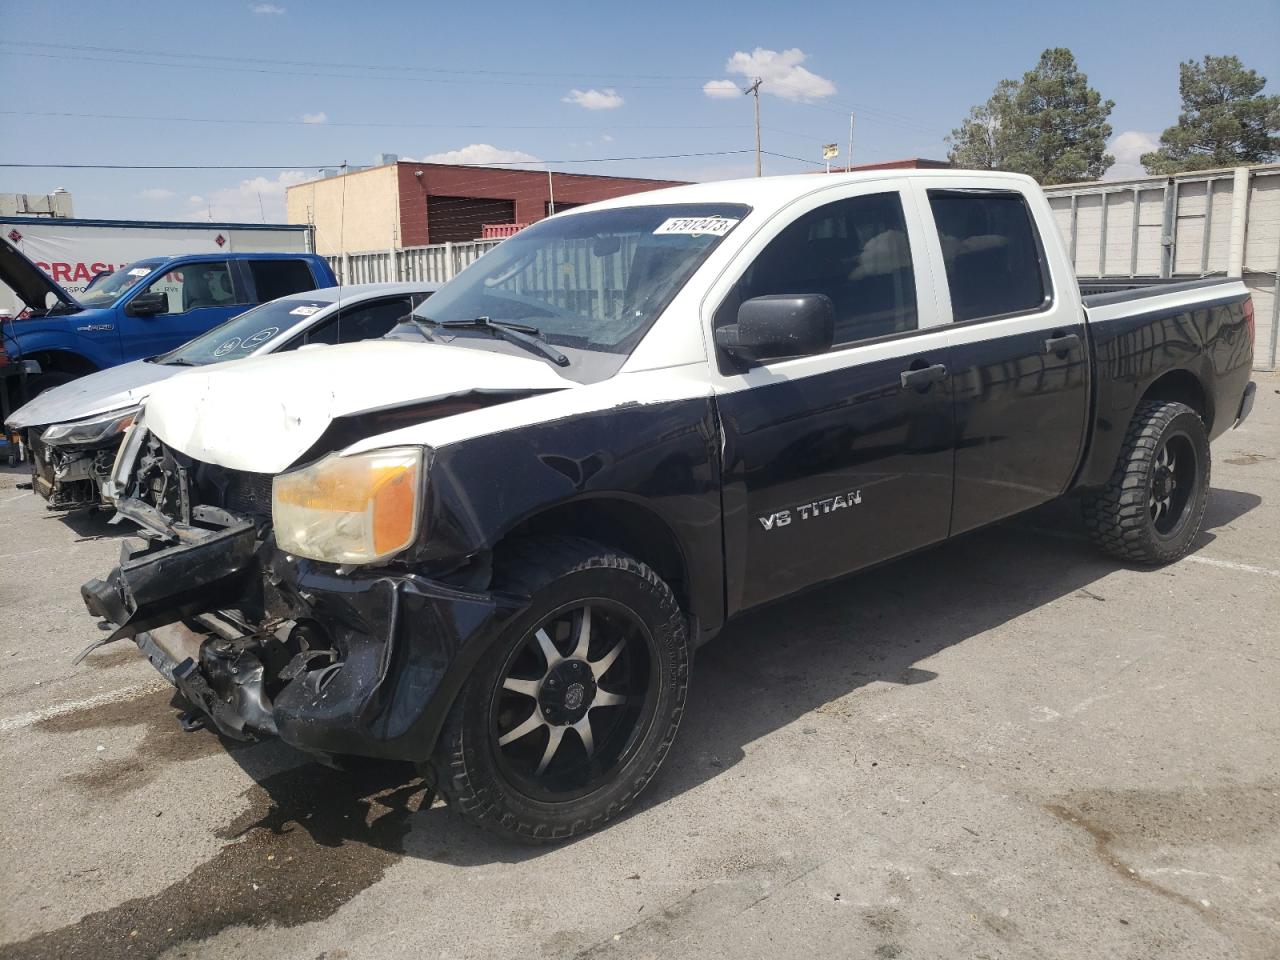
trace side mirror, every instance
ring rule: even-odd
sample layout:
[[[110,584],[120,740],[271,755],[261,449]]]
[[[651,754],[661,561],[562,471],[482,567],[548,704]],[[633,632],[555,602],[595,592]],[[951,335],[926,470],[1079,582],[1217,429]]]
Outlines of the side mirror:
[[[834,307],[828,296],[818,294],[770,295],[749,299],[740,305],[736,322],[715,329],[716,345],[737,362],[750,366],[768,360],[806,356],[824,352],[830,349],[834,340]]]
[[[168,296],[163,292],[143,292],[133,298],[127,308],[127,313],[134,316],[147,317],[168,313]]]

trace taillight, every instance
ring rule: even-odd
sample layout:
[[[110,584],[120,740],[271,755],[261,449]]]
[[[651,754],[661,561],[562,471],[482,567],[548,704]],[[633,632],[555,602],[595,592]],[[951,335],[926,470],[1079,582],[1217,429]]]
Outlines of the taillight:
[[[1252,297],[1248,296],[1244,301],[1243,310],[1244,320],[1247,331],[1251,351],[1255,346],[1256,340],[1256,333],[1255,312]]]

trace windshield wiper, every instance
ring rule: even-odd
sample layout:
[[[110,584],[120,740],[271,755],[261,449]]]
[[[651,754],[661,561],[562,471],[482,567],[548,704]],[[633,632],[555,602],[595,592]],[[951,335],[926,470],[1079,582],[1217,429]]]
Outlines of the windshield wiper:
[[[508,341],[525,346],[543,355],[560,367],[571,365],[568,357],[542,339],[538,328],[530,325],[505,321],[494,321],[486,315],[469,319],[436,321],[417,317],[417,322],[445,329],[476,329],[483,330]]]
[[[159,361],[164,365],[191,366],[201,365],[192,361],[182,358],[167,359],[169,360]]]

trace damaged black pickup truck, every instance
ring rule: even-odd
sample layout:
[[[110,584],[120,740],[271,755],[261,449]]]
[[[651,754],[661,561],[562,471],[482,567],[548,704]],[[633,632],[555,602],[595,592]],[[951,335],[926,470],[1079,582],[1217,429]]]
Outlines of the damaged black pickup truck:
[[[653,777],[674,739],[685,706],[692,651],[745,611],[1070,494],[1080,498],[1085,524],[1100,547],[1125,561],[1156,565],[1179,559],[1197,535],[1209,492],[1209,440],[1246,418],[1252,403],[1253,308],[1245,286],[1234,280],[1155,286],[1082,299],[1044,197],[1027,177],[931,171],[770,178],[667,189],[577,209],[522,230],[458,276],[383,339],[245,360],[179,375],[158,386],[129,430],[109,481],[119,512],[143,527],[112,574],[83,586],[87,608],[136,645],[191,703],[193,717],[237,738],[276,737],[319,756],[360,755],[415,760],[456,811],[497,833],[536,841],[570,837],[620,815]]]

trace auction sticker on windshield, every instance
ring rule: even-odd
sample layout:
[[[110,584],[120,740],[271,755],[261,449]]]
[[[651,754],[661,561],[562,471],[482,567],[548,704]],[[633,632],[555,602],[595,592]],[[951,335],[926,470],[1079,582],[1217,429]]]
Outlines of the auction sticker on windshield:
[[[248,347],[258,345],[272,338],[279,332],[279,328],[275,326],[270,326],[246,338],[242,342],[242,347]]]
[[[294,308],[289,311],[290,315],[305,316],[310,316],[318,312],[322,307],[305,305]]]
[[[678,217],[667,219],[653,231],[653,235],[712,235],[722,238],[739,223],[738,219],[718,217]]]

